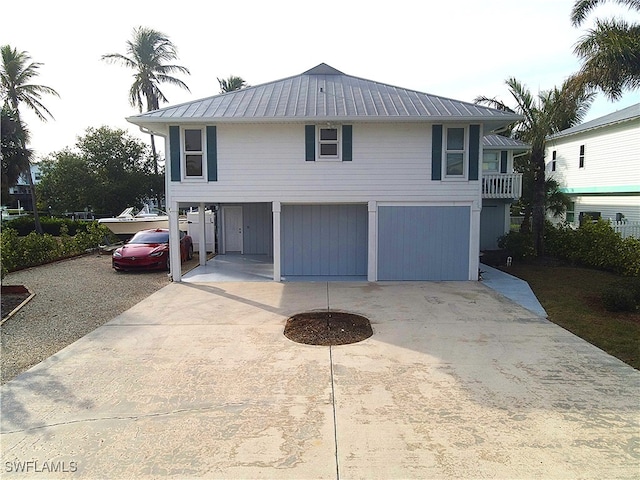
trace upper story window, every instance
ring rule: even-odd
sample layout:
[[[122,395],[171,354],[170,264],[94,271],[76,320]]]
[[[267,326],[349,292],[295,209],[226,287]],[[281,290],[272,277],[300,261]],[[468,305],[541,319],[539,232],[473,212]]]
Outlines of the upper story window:
[[[482,171],[486,173],[499,173],[500,169],[500,156],[499,152],[495,151],[484,151],[483,154],[483,158]]]
[[[334,127],[319,127],[318,132],[319,145],[318,146],[318,160],[329,159],[338,160],[340,156],[339,129]]]
[[[585,152],[585,145],[580,145],[579,162],[579,168],[584,168]]]
[[[204,155],[203,140],[203,134],[202,129],[183,129],[183,148],[184,148],[183,152],[185,177],[190,178],[199,178],[203,177],[203,159]]]
[[[556,171],[556,167],[557,165],[556,163],[557,151],[553,149],[552,154],[551,171],[554,172]]]
[[[467,142],[466,135],[466,129],[463,127],[446,127],[445,132],[445,176],[450,177],[464,177],[467,152],[466,149]]]

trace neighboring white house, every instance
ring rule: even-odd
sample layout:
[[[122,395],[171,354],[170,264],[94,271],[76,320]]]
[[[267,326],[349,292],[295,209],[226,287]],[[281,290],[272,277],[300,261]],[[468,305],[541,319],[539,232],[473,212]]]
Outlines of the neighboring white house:
[[[564,220],[577,223],[582,215],[588,214],[593,217],[615,220],[623,219],[629,222],[640,222],[640,103],[621,110],[562,131],[548,138],[546,150],[546,175],[554,178],[560,183],[562,190],[570,196],[572,202]]]
[[[218,244],[220,253],[261,254],[273,259],[274,281],[306,277],[341,278],[373,281],[390,280],[474,280],[478,278],[482,192],[483,136],[522,117],[503,111],[414,91],[347,75],[323,63],[303,74],[131,117],[127,120],[164,138],[167,155],[167,202],[170,217],[172,265],[179,265],[178,238],[178,210],[193,206],[204,212],[207,207],[219,212]],[[180,281],[180,269],[172,268],[172,279]]]
[[[31,188],[28,180],[28,176],[26,173],[21,175],[14,186],[9,187],[8,191],[9,195],[9,208],[16,209],[23,209],[26,211],[32,211],[33,207],[31,195]],[[41,178],[40,166],[37,164],[31,164],[31,172],[34,185],[39,185]]]
[[[518,140],[498,135],[486,135],[483,139],[482,188],[482,206],[480,232],[480,250],[493,250],[498,248],[498,239],[510,231],[511,215],[511,204],[520,198],[522,193],[522,173],[514,173],[514,158],[527,153],[532,147]]]

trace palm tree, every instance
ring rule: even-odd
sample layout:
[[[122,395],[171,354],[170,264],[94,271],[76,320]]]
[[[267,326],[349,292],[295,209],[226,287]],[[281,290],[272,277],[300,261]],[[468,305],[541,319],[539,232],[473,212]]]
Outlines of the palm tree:
[[[231,75],[227,79],[223,79],[217,78],[220,86],[220,93],[226,93],[242,89],[248,87],[248,86],[245,80],[238,76]]]
[[[177,59],[177,50],[175,46],[165,34],[149,28],[140,27],[133,29],[133,39],[126,42],[126,55],[116,53],[103,55],[101,59],[113,63],[118,63],[135,70],[134,81],[129,91],[129,98],[130,104],[142,112],[146,102],[146,112],[158,109],[161,102],[167,102],[168,100],[160,89],[160,84],[167,83],[190,91],[187,85],[181,80],[171,75],[176,72],[190,76],[189,70],[185,67],[166,63]],[[158,175],[158,163],[154,137],[151,133],[151,144],[154,163],[154,172]]]
[[[523,84],[513,77],[505,81],[517,106],[513,109],[496,99],[481,96],[475,99],[475,103],[481,103],[522,115],[523,119],[511,126],[512,136],[529,144],[532,148],[528,158],[522,169],[528,176],[532,185],[531,213],[533,220],[533,230],[536,253],[541,256],[544,252],[544,227],[547,184],[545,177],[545,165],[544,156],[547,136],[580,123],[585,116],[593,101],[595,94],[584,89],[582,84],[574,78],[567,79],[560,89],[556,88],[541,92],[535,98]]]
[[[602,90],[605,95],[613,100],[620,98],[624,90],[634,90],[640,88],[640,24],[632,24],[624,20],[611,19],[607,20],[596,19],[594,28],[580,38],[573,51],[584,61],[578,76],[589,87]],[[576,0],[571,15],[571,21],[574,26],[580,26],[595,7],[607,1],[605,0]],[[640,11],[640,0],[612,0],[635,10]]]
[[[2,160],[1,181],[2,203],[4,204],[9,200],[8,193],[9,188],[15,185],[22,174],[27,171],[32,151],[24,147],[28,142],[28,132],[26,128],[19,120],[15,112],[7,105],[3,105],[1,112],[1,156]]]
[[[5,45],[0,48],[2,59],[2,65],[0,71],[0,87],[4,106],[11,109],[14,115],[17,127],[23,129],[22,135],[18,135],[20,146],[26,156],[20,158],[23,162],[24,172],[27,177],[31,192],[31,197],[33,205],[35,228],[38,233],[42,234],[42,230],[37,209],[35,189],[31,172],[30,159],[31,153],[26,147],[28,136],[20,117],[19,106],[26,105],[41,121],[47,121],[47,117],[54,117],[41,101],[42,94],[59,95],[55,90],[47,86],[29,83],[32,79],[38,76],[38,70],[43,63],[33,62],[26,51],[19,52],[9,45]]]

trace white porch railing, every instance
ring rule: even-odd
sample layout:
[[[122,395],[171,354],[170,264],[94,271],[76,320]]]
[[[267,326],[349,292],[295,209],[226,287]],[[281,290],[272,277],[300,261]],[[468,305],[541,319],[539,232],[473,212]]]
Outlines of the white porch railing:
[[[520,198],[522,191],[522,173],[488,174],[482,173],[482,198],[493,198],[516,199]]]

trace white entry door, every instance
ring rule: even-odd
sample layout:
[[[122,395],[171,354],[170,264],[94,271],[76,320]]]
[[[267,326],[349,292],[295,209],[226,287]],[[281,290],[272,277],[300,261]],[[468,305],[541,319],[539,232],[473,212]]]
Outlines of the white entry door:
[[[238,252],[242,253],[243,249],[242,215],[242,206],[223,206],[224,228],[224,253],[231,252]]]

